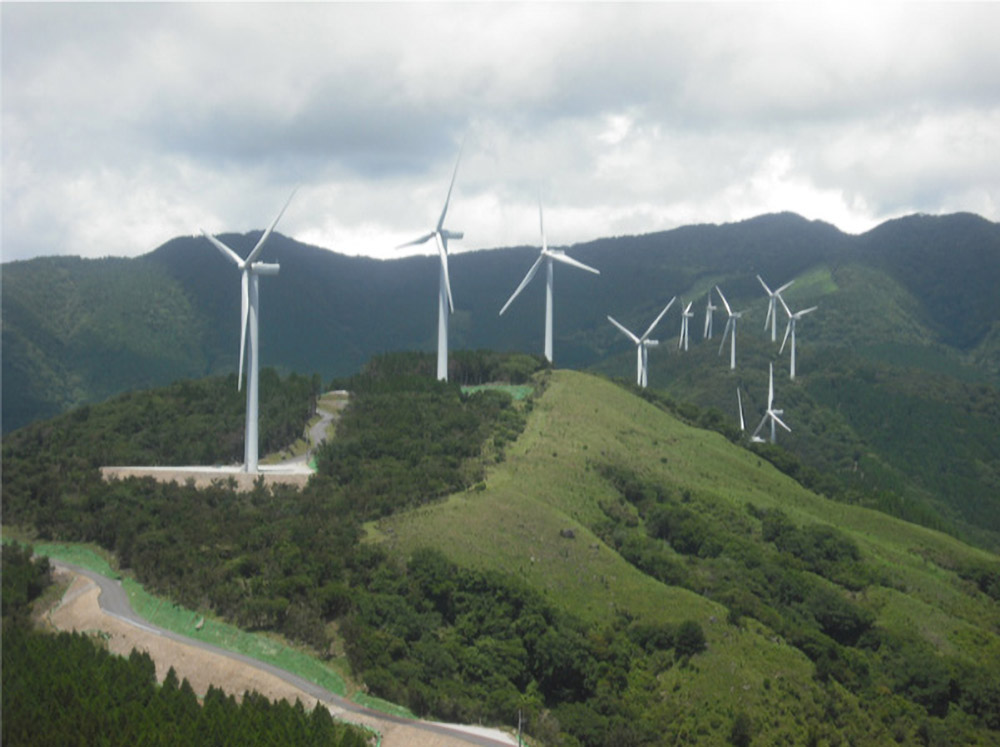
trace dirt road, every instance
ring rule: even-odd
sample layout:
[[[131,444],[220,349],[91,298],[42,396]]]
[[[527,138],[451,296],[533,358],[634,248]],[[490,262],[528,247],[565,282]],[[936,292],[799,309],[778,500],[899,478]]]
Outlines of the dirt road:
[[[127,596],[119,582],[80,567],[53,561],[56,571],[73,579],[60,604],[49,613],[50,622],[59,630],[102,631],[112,652],[126,656],[135,648],[149,653],[156,665],[157,679],[162,680],[171,666],[179,678],[187,678],[196,693],[203,695],[211,684],[239,697],[246,691],[254,690],[272,699],[301,700],[308,710],[322,702],[336,718],[369,726],[381,734],[383,747],[464,747],[471,744],[489,747],[508,747],[517,743],[512,737],[498,730],[440,724],[383,714],[356,704],[277,667],[160,628],[139,617],[132,609]]]

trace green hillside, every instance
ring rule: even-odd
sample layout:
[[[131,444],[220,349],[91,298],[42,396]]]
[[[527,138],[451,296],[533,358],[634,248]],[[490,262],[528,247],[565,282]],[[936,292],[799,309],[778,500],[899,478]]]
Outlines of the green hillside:
[[[96,475],[97,460],[130,445],[94,438],[111,421],[147,411],[167,393],[155,389],[19,431],[4,441],[4,473],[20,477],[4,487],[4,518],[22,536],[95,542],[114,554],[120,570],[177,602],[252,629],[277,632],[307,647],[377,695],[400,703],[419,714],[455,721],[510,724],[522,710],[530,736],[540,745],[781,744],[819,743],[993,744],[1000,730],[1000,558],[935,531],[809,492],[761,457],[716,432],[693,427],[667,411],[698,412],[584,373],[543,368],[537,360],[482,353],[460,358],[464,377],[518,380],[533,373],[534,394],[515,401],[506,389],[471,391],[406,372],[430,364],[430,356],[384,356],[342,384],[353,392],[333,439],[319,454],[320,473],[301,492],[284,486],[237,494],[221,483],[205,490],[133,479],[105,485]],[[155,448],[155,417],[129,439]]]
[[[807,491],[749,451],[736,447],[717,433],[692,428],[605,380],[558,370],[537,403],[525,431],[504,462],[488,472],[483,489],[452,496],[445,501],[378,521],[370,536],[402,558],[425,546],[436,547],[461,566],[499,570],[517,576],[559,606],[599,627],[627,619],[633,625],[699,621],[710,646],[691,669],[672,669],[645,683],[661,694],[680,687],[685,705],[672,704],[699,740],[724,742],[734,713],[746,711],[760,728],[762,743],[801,742],[809,701],[822,702],[831,695],[817,679],[817,666],[802,649],[760,622],[767,612],[734,625],[734,609],[752,609],[765,595],[753,600],[752,547],[761,545],[770,512],[779,511],[796,527],[831,528],[858,551],[857,570],[825,573],[833,592],[872,616],[871,632],[905,638],[953,665],[1000,667],[997,602],[967,585],[954,571],[965,563],[997,564],[996,556],[977,552],[946,536],[864,509],[832,502]],[[636,484],[657,488],[704,521],[708,538],[684,551],[676,540],[663,551],[681,585],[664,584],[642,571],[642,562],[614,550],[614,543],[646,521],[607,474],[629,475]],[[837,691],[843,713],[865,725],[850,738],[877,744],[888,739],[882,705],[866,701],[869,693]],[[792,690],[807,706],[806,714],[795,712],[786,699]],[[669,733],[680,736],[686,729],[676,723]],[[881,679],[871,663],[872,687]],[[726,557],[733,550],[745,557]]]

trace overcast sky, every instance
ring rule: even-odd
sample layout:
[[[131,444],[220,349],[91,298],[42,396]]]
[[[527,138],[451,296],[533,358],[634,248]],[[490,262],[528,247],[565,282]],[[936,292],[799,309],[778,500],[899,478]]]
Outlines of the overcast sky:
[[[543,193],[547,238],[552,245],[790,210],[856,234],[903,213],[971,211],[1000,221],[1000,3],[557,4],[20,4],[2,3],[2,260],[54,254],[136,256],[178,235],[264,228],[297,183],[302,186],[277,229],[288,236],[344,253],[399,257],[392,247],[428,231],[438,218],[462,139],[466,142],[446,226],[467,234],[451,251],[538,243],[537,198]]]

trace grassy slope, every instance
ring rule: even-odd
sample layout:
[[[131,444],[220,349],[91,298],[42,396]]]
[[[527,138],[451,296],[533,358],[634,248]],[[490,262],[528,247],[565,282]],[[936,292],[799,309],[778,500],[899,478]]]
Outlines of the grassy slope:
[[[878,625],[916,631],[943,652],[1000,663],[1000,645],[995,608],[981,595],[971,594],[948,568],[962,558],[992,557],[944,535],[868,510],[836,503],[810,493],[757,457],[713,432],[691,428],[605,380],[570,371],[556,371],[531,415],[525,433],[509,450],[506,461],[490,470],[484,488],[453,496],[443,502],[382,520],[370,535],[402,555],[427,544],[438,548],[459,564],[511,572],[545,593],[554,603],[594,623],[608,623],[618,608],[649,621],[699,620],[704,626],[711,648],[691,670],[673,668],[652,683],[666,692],[679,688],[684,697],[670,706],[690,714],[691,729],[730,723],[733,708],[745,708],[766,718],[771,736],[795,733],[801,715],[788,705],[793,697],[805,711],[824,707],[805,655],[783,644],[755,621],[741,629],[727,624],[725,608],[690,591],[664,585],[635,570],[586,529],[601,517],[600,501],[615,499],[615,493],[590,465],[607,461],[629,466],[644,475],[708,500],[780,508],[796,523],[831,523],[856,541],[866,561],[884,572],[885,586],[870,586],[862,601],[878,615]],[[842,708],[855,713],[857,704],[844,692]],[[683,703],[699,703],[701,717],[687,711]],[[576,539],[561,538],[561,529],[573,529]],[[776,688],[761,687],[765,677],[776,681]]]

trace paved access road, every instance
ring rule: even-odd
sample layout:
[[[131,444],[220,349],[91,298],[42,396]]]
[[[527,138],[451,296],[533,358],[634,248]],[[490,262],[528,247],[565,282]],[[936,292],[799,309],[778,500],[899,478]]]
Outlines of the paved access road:
[[[140,630],[169,639],[178,643],[228,658],[268,673],[326,704],[343,711],[364,716],[366,720],[406,726],[428,734],[447,738],[448,744],[477,745],[484,747],[510,747],[514,742],[510,739],[494,738],[480,734],[465,732],[461,728],[419,720],[405,718],[372,710],[344,698],[279,667],[161,628],[139,616],[132,608],[126,592],[119,581],[111,579],[96,572],[65,562],[53,560],[51,565],[91,579],[100,589],[98,603],[102,612]]]

